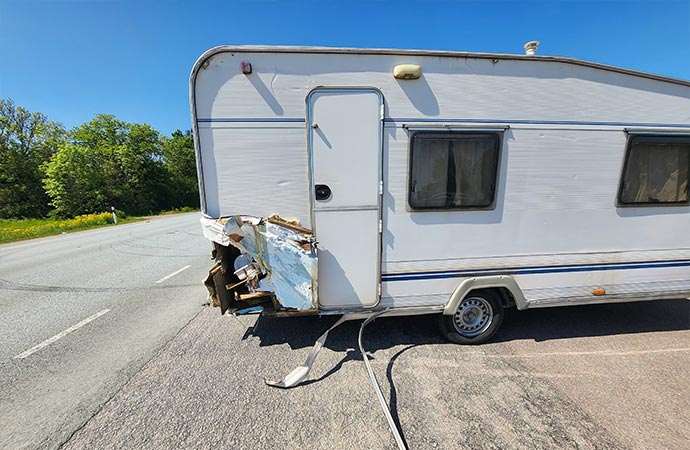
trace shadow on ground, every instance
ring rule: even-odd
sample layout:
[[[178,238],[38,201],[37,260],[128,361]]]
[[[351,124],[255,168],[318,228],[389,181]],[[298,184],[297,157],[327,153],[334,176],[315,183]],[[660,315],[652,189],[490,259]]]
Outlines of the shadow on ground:
[[[607,304],[538,309],[523,311],[508,310],[503,326],[492,342],[502,342],[527,339],[538,341],[584,337],[592,337],[683,330],[690,330],[690,301],[686,299],[676,300]]]
[[[508,310],[501,328],[491,342],[504,342],[520,340],[548,341],[546,340],[684,330],[690,329],[690,300],[673,300],[548,308],[522,311]],[[436,315],[384,318],[378,319],[367,327],[364,338],[365,349],[372,352],[400,345],[418,345],[446,343],[438,332]],[[293,349],[313,346],[317,338],[336,321],[337,317],[307,317],[280,318],[260,317],[254,329],[248,328],[245,337],[254,336],[260,340],[260,346],[269,346],[287,343]],[[354,321],[345,323],[331,332],[325,346],[333,351],[348,351],[357,349],[357,334],[362,321]],[[360,359],[355,350],[352,359]]]
[[[518,311],[513,309],[506,311],[503,326],[491,341],[496,343],[525,340],[540,342],[550,340],[684,330],[690,329],[690,300],[676,300],[579,306]],[[395,354],[387,356],[385,379],[389,389],[388,405],[394,422],[405,441],[398,409],[398,391],[393,375],[395,363],[404,353],[413,348],[430,344],[449,344],[439,335],[436,315],[419,316],[386,318],[378,319],[367,327],[363,340],[365,348],[374,359],[377,351],[399,347]],[[317,338],[335,322],[337,317],[321,317],[270,318],[261,316],[257,321],[254,329],[248,329],[245,337],[252,336],[259,338],[259,346],[269,346],[287,343],[293,350],[313,346]],[[356,343],[361,321],[354,321],[345,323],[331,332],[325,347],[342,354],[342,358],[325,373],[302,384],[307,385],[321,382],[337,372],[348,362],[362,359]]]

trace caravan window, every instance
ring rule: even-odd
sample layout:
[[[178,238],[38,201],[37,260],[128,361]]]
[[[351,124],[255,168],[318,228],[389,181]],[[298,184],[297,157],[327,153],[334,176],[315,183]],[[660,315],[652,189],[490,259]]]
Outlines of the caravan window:
[[[624,205],[671,204],[688,204],[688,169],[690,165],[690,137],[634,136],[629,141],[619,195],[619,204]]]
[[[500,143],[499,134],[487,134],[463,132],[438,133],[434,132],[418,132],[413,135],[411,144],[409,204],[412,209],[442,209],[487,208],[493,205],[495,191]]]

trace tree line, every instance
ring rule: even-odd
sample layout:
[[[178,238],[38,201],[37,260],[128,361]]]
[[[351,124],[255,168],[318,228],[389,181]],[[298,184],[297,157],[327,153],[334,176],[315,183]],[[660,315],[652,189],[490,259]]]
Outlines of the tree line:
[[[112,115],[99,114],[89,121],[69,130],[38,112],[31,112],[7,99],[0,101],[0,218],[38,218],[47,216],[68,217],[97,212],[109,211],[111,206],[133,215],[143,215],[186,206],[199,207],[199,199],[192,132],[175,131],[169,136],[163,135],[149,125],[125,122]]]

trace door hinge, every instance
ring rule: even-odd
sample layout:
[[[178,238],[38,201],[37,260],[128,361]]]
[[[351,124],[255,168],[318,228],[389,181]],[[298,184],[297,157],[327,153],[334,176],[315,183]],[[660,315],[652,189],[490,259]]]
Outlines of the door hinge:
[[[383,229],[383,225],[382,220],[379,220],[378,223],[378,232],[381,233],[382,233]]]
[[[379,282],[377,286],[377,293],[379,300],[382,294],[382,284]]]
[[[383,191],[384,187],[383,180],[380,180],[379,183],[379,195],[383,195]]]

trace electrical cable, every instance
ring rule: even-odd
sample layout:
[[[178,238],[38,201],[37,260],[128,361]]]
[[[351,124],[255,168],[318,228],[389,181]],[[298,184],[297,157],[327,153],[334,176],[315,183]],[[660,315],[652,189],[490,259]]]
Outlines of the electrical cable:
[[[359,330],[358,341],[360,351],[367,370],[384,413],[399,450],[407,450],[407,447],[401,435],[400,431],[394,421],[388,405],[384,398],[382,391],[370,364],[362,343],[362,339],[364,328],[378,317],[390,311],[387,309],[373,314],[363,322]]]

